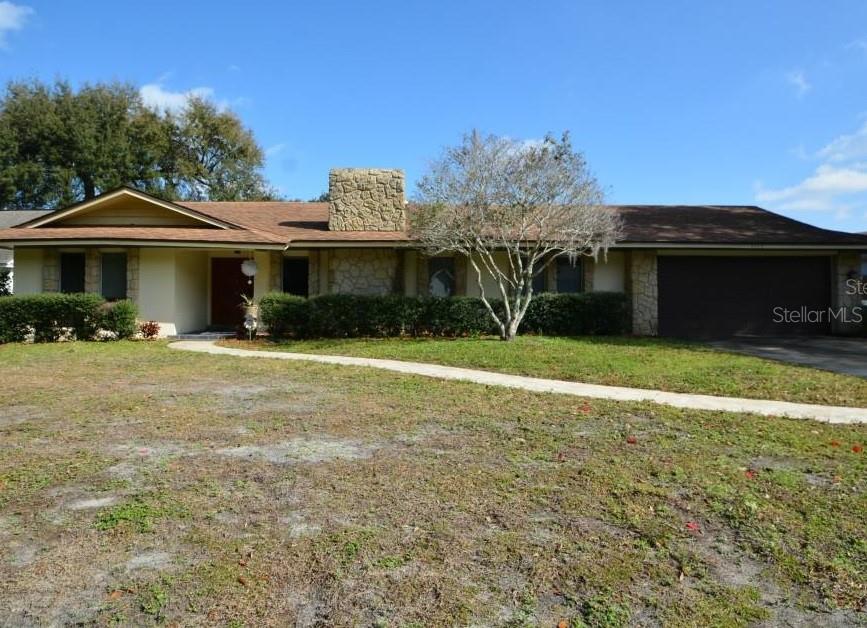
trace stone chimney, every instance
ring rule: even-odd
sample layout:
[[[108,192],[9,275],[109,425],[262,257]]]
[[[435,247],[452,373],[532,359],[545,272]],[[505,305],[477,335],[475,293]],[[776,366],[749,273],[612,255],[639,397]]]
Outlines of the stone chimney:
[[[404,171],[397,169],[371,169],[344,168],[331,170],[329,174],[329,229],[336,231],[404,231],[406,218],[405,183]]]

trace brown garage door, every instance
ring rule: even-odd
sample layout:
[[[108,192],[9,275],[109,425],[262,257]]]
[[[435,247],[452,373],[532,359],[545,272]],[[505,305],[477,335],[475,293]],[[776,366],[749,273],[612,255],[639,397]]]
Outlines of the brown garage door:
[[[659,256],[658,261],[659,312],[659,333],[664,336],[699,338],[725,337],[739,334],[780,335],[830,334],[827,311],[830,305],[830,258],[825,256],[805,257],[728,257],[706,256]],[[792,311],[825,311],[825,322],[776,322],[781,310],[774,308],[783,308]]]

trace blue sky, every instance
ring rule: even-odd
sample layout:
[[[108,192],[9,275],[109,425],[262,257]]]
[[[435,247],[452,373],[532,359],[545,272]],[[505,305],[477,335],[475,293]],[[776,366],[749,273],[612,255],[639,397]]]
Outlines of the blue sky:
[[[470,128],[526,140],[569,129],[614,203],[755,203],[825,227],[867,231],[867,3],[860,1],[670,1],[410,2],[123,2],[0,1],[0,80],[63,77],[76,83],[118,79],[136,83],[151,102],[172,106],[193,90],[236,110],[269,154],[266,174],[285,196],[309,199],[325,189],[330,166],[402,167],[412,183],[444,145],[455,143]]]

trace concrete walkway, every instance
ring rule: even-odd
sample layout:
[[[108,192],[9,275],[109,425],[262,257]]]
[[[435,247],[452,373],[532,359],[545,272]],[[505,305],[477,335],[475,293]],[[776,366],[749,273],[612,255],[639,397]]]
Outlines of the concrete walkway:
[[[430,364],[392,360],[270,351],[248,350],[218,346],[212,341],[180,341],[169,344],[169,348],[219,355],[256,358],[307,361],[328,364],[369,367],[404,373],[450,380],[464,381],[493,386],[501,386],[538,392],[548,392],[621,401],[647,401],[688,409],[754,413],[763,415],[815,420],[839,424],[867,423],[867,409],[804,404],[787,402],[678,393],[581,383],[504,374],[478,370]]]

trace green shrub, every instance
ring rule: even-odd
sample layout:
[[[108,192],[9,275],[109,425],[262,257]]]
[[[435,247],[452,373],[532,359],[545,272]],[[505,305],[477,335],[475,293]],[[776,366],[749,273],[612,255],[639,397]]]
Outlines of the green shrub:
[[[113,302],[104,303],[101,308],[101,328],[106,331],[114,334],[117,339],[125,339],[133,337],[138,330],[137,319],[137,309],[134,303],[129,300],[121,300]]]
[[[621,293],[594,292],[569,294],[545,293],[534,296],[520,328],[527,332],[540,334],[569,336],[578,335],[608,335],[625,333],[628,328],[629,314],[627,297]]]
[[[496,332],[495,323],[480,299],[472,297],[427,297],[419,300],[420,304],[419,317],[415,324],[415,335],[446,336],[472,336]],[[500,308],[499,304],[494,303],[495,310]]]
[[[22,342],[32,330],[36,342],[54,342],[68,334],[73,338],[83,340],[93,339],[98,329],[100,318],[99,309],[104,300],[97,294],[76,294],[45,293],[29,295],[0,297],[0,342]]]
[[[299,330],[306,329],[307,322],[308,306],[305,298],[284,293],[270,293],[259,299],[259,318],[261,323],[269,329],[270,334],[274,337],[281,338],[296,335]]]
[[[5,296],[0,298],[0,343],[21,342],[25,340],[30,330],[29,317],[29,312],[26,301],[20,297]]]
[[[0,269],[0,297],[5,296],[9,296],[12,294],[12,290],[11,271],[8,269]]]
[[[274,338],[317,338],[420,336],[471,336],[497,332],[493,322],[481,299],[470,297],[438,297],[368,296],[339,294],[305,298],[273,292],[260,300],[260,320]],[[628,329],[628,311],[626,295],[614,293],[588,293],[584,294],[545,294],[536,296],[531,304],[521,330],[533,333],[554,335],[623,334]],[[503,303],[495,302],[491,305],[498,312],[503,312]]]

